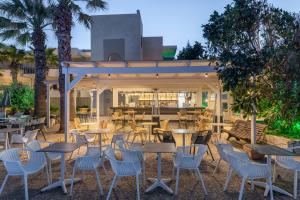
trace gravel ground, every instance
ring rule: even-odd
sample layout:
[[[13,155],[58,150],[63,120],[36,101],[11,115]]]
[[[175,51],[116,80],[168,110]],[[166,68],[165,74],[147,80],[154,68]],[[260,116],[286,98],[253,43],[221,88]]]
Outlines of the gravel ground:
[[[208,193],[208,196],[205,196],[201,186],[192,172],[188,171],[181,172],[179,187],[179,193],[176,197],[167,193],[163,190],[157,189],[149,193],[144,192],[147,187],[151,185],[151,182],[146,181],[141,190],[141,199],[157,200],[160,199],[164,200],[173,199],[184,199],[188,200],[193,199],[237,199],[239,192],[241,182],[241,178],[234,175],[227,192],[223,192],[223,188],[225,181],[228,168],[227,164],[223,162],[218,172],[213,177],[212,173],[216,162],[211,160],[210,156],[206,156],[201,164],[201,170]],[[41,194],[40,189],[47,185],[46,176],[42,172],[29,177],[29,195],[31,200],[70,199],[105,199],[113,177],[109,162],[106,160],[105,165],[108,170],[108,174],[106,176],[102,168],[100,170],[101,181],[104,188],[105,195],[101,196],[97,188],[95,176],[93,172],[84,172],[82,181],[74,185],[74,190],[72,198],[69,194],[63,194],[61,187]],[[135,177],[121,178],[112,194],[111,199],[136,199]],[[6,199],[10,200],[17,199],[24,199],[24,191],[21,177],[10,177],[4,190],[0,197],[0,199]],[[293,173],[279,168],[278,173],[282,176],[276,180],[276,184],[289,191],[292,191],[293,183]],[[172,178],[172,155],[168,154],[162,154],[162,176],[168,178]],[[156,177],[156,159],[155,155],[148,154],[146,164],[146,177]],[[251,192],[250,185],[246,185],[244,199],[265,199],[263,195],[264,190],[257,187]],[[53,177],[55,181],[59,176],[59,162],[53,164]],[[67,161],[67,172],[66,176],[70,176],[74,160]],[[0,165],[0,182],[2,182],[6,173],[2,162]],[[292,198],[274,193],[275,199],[290,199]],[[175,188],[175,179],[168,184],[174,190]],[[214,155],[218,158],[215,148],[211,145]],[[76,175],[80,177],[80,172]],[[68,185],[67,190],[71,189]]]

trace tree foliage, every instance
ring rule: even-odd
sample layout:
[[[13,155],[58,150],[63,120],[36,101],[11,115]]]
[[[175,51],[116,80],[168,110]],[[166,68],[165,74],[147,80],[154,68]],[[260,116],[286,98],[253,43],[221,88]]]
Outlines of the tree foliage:
[[[11,100],[11,108],[12,106],[13,110],[23,112],[31,110],[33,107],[34,101],[34,97],[33,90],[28,86],[20,84],[16,84],[14,83],[7,87],[9,91]]]
[[[179,53],[177,57],[178,60],[200,60],[207,59],[207,57],[206,52],[204,46],[202,46],[202,44],[196,41],[194,45],[192,47],[189,42],[187,43],[186,47],[183,48]]]
[[[224,90],[232,92],[234,100],[232,109],[242,111],[246,115],[258,112],[258,114],[263,115],[270,125],[275,122],[274,119],[279,117],[285,120],[289,125],[297,118],[299,105],[299,67],[298,52],[295,37],[297,30],[297,24],[294,15],[283,10],[276,8],[269,4],[264,0],[234,0],[232,4],[226,6],[225,11],[221,14],[215,11],[210,17],[209,22],[203,26],[204,30],[204,36],[207,40],[210,54],[219,61],[217,68],[218,76],[222,81]],[[289,108],[298,107],[293,111]]]

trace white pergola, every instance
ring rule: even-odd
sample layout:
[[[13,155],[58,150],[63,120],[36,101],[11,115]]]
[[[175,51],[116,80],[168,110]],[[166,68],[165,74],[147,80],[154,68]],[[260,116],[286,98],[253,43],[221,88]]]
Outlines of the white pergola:
[[[214,68],[214,64],[207,61],[126,61],[122,62],[62,62],[63,69],[62,71],[65,76],[65,114],[64,118],[65,122],[65,141],[67,141],[67,137],[69,130],[69,105],[70,91],[77,85],[83,88],[93,89],[96,90],[96,106],[97,108],[96,113],[97,125],[100,121],[99,108],[99,95],[108,88],[126,85],[130,87],[137,87],[141,86],[152,87],[161,87],[168,88],[173,87],[186,89],[195,87],[200,84],[205,84],[217,94],[217,100],[219,107],[217,110],[218,122],[220,122],[221,108],[221,88]],[[74,76],[71,82],[70,80],[70,75]]]

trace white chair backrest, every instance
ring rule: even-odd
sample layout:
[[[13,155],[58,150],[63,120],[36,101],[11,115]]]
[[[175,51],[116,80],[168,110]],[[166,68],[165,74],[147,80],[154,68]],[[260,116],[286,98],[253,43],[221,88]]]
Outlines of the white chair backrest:
[[[30,154],[29,158],[28,163],[31,163],[32,165],[32,166],[41,168],[46,165],[47,162],[45,154],[42,152],[38,152],[30,150],[28,150]]]
[[[36,139],[38,131],[39,130],[35,130],[31,131],[27,131],[24,135],[23,137],[28,139],[27,143],[32,141]]]
[[[88,142],[85,136],[86,135],[81,135],[77,133],[74,133],[75,137],[75,142],[80,145],[85,144],[89,143]]]
[[[225,153],[229,163],[232,168],[239,173],[242,174],[243,172],[242,170],[246,168],[244,166],[248,165],[250,161],[246,153],[242,152],[228,150],[224,150]]]
[[[225,150],[229,151],[233,151],[233,148],[231,144],[229,144],[217,143],[216,146],[217,150],[219,154],[222,159],[228,162],[228,160],[226,156],[226,153],[224,152]]]
[[[76,157],[75,163],[75,167],[82,170],[90,170],[95,169],[96,166],[93,164],[96,163],[97,159],[101,159],[99,157],[91,156],[81,156],[77,158]]]
[[[130,150],[126,149],[122,150],[121,149],[122,157],[123,161],[131,162],[134,163],[135,167],[140,168],[141,168],[141,163],[143,158],[142,157],[141,152],[137,151]]]
[[[37,151],[41,149],[41,146],[39,141],[35,140],[32,141],[26,144],[26,146],[29,150],[33,151]]]
[[[8,174],[18,174],[22,173],[22,169],[20,165],[20,155],[21,149],[19,148],[13,148],[6,150],[2,152],[1,151],[0,158],[4,163],[5,168]]]
[[[196,146],[198,146],[198,148],[197,152],[194,157],[194,158],[196,166],[199,166],[202,160],[202,159],[208,148],[207,145],[200,144]]]

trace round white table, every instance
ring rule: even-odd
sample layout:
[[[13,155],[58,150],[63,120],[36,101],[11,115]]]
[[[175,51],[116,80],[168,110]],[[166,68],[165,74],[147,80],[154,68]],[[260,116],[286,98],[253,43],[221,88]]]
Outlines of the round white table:
[[[151,130],[153,125],[158,125],[158,123],[156,122],[142,122],[143,127],[144,126],[148,126],[149,128],[149,138],[148,138],[150,143],[151,139],[150,136],[151,138],[151,133],[152,131]]]
[[[172,129],[172,131],[175,135],[176,134],[182,135],[183,145],[184,148],[185,146],[185,137],[187,134],[191,134],[194,132],[188,129]]]

